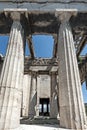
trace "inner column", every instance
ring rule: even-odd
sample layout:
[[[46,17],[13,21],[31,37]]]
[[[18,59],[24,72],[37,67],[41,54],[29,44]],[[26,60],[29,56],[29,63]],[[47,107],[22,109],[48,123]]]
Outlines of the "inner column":
[[[86,128],[86,118],[84,106],[82,94],[81,89],[81,85],[80,80],[78,66],[75,51],[73,37],[69,22],[69,20],[72,14],[70,13],[72,12],[61,12],[61,14],[59,14],[59,17],[61,21],[60,29],[59,30],[58,45],[58,49],[59,67],[59,95],[60,113],[60,125],[63,127],[73,129],[81,130],[85,130]]]
[[[23,98],[21,99],[23,99],[22,103],[23,101],[22,108],[22,117],[27,117],[28,118],[29,117],[29,113],[30,101],[30,96],[31,82],[31,74],[25,74],[23,80]]]
[[[32,72],[31,77],[31,84],[30,93],[30,97],[29,102],[30,100],[29,105],[29,116],[30,118],[34,118],[36,116],[36,112],[37,98],[37,87],[36,89],[37,84],[37,80],[36,73],[34,72]]]
[[[22,86],[24,67],[24,35],[21,23],[20,22],[20,14],[18,13],[15,15],[16,11],[13,15],[18,16],[17,17],[17,19],[14,19],[10,34],[9,42],[5,58],[1,74],[0,81],[0,130],[7,130],[14,129],[18,127],[19,127],[20,121],[20,116],[21,100],[22,90]]]

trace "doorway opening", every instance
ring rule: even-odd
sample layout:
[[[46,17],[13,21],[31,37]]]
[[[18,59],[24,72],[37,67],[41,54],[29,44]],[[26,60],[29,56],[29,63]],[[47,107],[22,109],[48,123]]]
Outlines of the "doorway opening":
[[[40,101],[39,110],[39,116],[50,116],[50,103],[49,98],[40,98],[39,103]]]

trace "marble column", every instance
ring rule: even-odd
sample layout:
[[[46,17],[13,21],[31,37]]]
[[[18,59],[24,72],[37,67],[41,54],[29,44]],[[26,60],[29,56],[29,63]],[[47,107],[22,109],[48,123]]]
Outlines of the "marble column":
[[[84,106],[82,94],[81,88],[81,84],[79,74],[78,66],[75,52],[74,43],[73,37],[71,29],[69,22],[70,16],[71,18],[71,13],[69,12],[64,12],[60,14],[59,17],[61,21],[61,24],[59,30],[58,44],[58,48],[59,66],[59,94],[60,112],[60,126],[67,128],[79,130],[83,130],[87,129],[86,126],[86,118]]]
[[[9,39],[9,43],[7,49],[6,55],[4,61],[2,70],[0,80],[0,130],[12,130],[18,127],[19,127],[20,121],[20,116],[21,100],[23,79],[24,67],[24,44],[24,33],[22,27],[22,26],[18,20],[14,20],[16,21],[13,21],[13,25],[12,25]]]
[[[57,81],[57,75],[55,74],[51,74],[51,87],[50,85],[51,89],[51,93],[50,91],[51,95],[50,100],[50,117],[53,118],[57,118],[58,112],[59,111],[58,108],[58,103],[57,105],[58,101],[57,102],[58,98],[58,94],[57,89],[58,91],[58,87],[57,84],[58,86]],[[55,106],[55,107],[54,108],[54,106]]]
[[[37,92],[36,94],[37,90],[36,88],[37,84],[36,74],[32,73],[31,77],[32,75],[31,79],[31,83],[30,94],[30,99],[29,112],[29,116],[30,118],[34,118],[35,115],[36,117],[36,106],[37,102],[36,104],[37,98]]]
[[[39,102],[40,98],[40,78],[38,74],[37,76],[37,100],[36,111],[36,115],[38,118],[39,114],[39,108],[40,100]]]
[[[30,100],[30,95],[31,81],[31,75],[27,74],[25,74],[23,80],[23,99],[22,112],[22,117],[28,117],[29,116],[29,112]]]

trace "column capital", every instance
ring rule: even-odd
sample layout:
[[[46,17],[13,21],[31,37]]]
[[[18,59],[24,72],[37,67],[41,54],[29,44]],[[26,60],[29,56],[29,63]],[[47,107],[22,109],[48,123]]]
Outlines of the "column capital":
[[[62,22],[60,23],[67,22],[70,20],[70,19],[72,15],[76,16],[77,14],[77,10],[67,9],[63,9],[57,10],[56,8],[55,16],[59,18],[58,19]]]
[[[16,12],[11,12],[11,17],[13,20],[14,21],[20,21],[21,16],[20,12],[18,12],[14,11]]]

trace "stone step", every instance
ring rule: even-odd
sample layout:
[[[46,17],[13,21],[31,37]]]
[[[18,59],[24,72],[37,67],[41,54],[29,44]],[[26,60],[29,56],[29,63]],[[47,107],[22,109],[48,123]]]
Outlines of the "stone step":
[[[59,120],[57,119],[51,118],[47,118],[41,117],[43,118],[34,118],[22,119],[20,120],[21,124],[49,124],[54,125],[55,124],[59,124]]]

